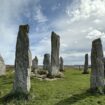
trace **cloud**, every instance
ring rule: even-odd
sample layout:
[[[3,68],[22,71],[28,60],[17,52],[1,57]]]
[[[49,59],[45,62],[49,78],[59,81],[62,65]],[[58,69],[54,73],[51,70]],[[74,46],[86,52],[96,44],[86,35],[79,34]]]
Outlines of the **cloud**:
[[[51,50],[51,46],[50,37],[46,36],[48,37],[44,37],[41,41],[40,39],[36,45],[33,44],[31,47],[31,50],[33,55],[33,59],[36,55],[37,56],[39,60],[39,64],[43,64],[43,58],[45,53],[49,53],[50,55]]]
[[[34,10],[36,11],[36,12],[34,16],[34,20],[35,20],[40,23],[40,22],[44,22],[48,21],[47,17],[43,14],[42,9],[40,6]]]
[[[51,8],[53,10],[51,11],[56,11],[58,9],[60,9],[58,8],[62,5],[59,3],[55,5]]]
[[[86,19],[92,16],[97,17],[103,17],[105,14],[105,0],[87,0],[83,1],[85,0],[80,0],[80,5],[78,5],[77,9],[73,10],[71,15],[73,16],[72,21],[75,21],[81,19]],[[70,14],[69,8],[67,11],[69,12],[67,12],[69,16]]]
[[[2,1],[0,1],[1,2],[0,7],[0,14],[1,12],[0,21],[0,52],[4,59],[6,64],[8,63],[13,64],[14,64],[14,59],[15,51],[12,52],[12,51],[15,47],[17,33],[18,27],[17,28],[16,24],[13,24],[15,19],[17,22],[18,20],[18,15],[22,13],[21,12],[19,9],[20,9],[19,7],[23,6],[20,4],[24,2],[17,1],[17,3],[14,2],[14,0],[9,0],[9,2],[8,2],[5,0]]]
[[[11,0],[6,1],[8,0],[0,0],[0,14],[1,12],[0,17],[0,53],[3,57],[5,61],[6,64],[14,64],[15,54],[16,38],[17,38],[18,30],[19,25],[24,24],[31,24],[30,27],[31,27],[30,30],[32,32],[28,33],[31,35],[29,35],[30,39],[30,43],[33,42],[32,35],[33,34],[34,36],[35,30],[33,33],[32,31],[34,27],[32,28],[37,21],[38,23],[47,21],[47,17],[43,14],[42,9],[42,8],[39,3],[41,1],[39,0],[31,0],[33,1],[27,0],[28,1],[24,0],[17,0],[19,1]],[[37,39],[37,34],[35,37],[36,41]],[[36,28],[38,26],[37,24]],[[44,28],[43,29],[44,31]]]
[[[25,15],[26,17],[30,17],[29,14],[30,11],[27,11],[28,8],[30,3],[30,0],[27,0],[27,2],[24,0],[17,0],[19,1],[12,0],[6,1],[8,0],[0,0],[0,14],[1,12],[0,17],[0,53],[3,57],[5,61],[6,64],[14,64],[15,54],[15,49],[16,41],[18,30],[19,25],[22,24],[27,24],[24,20],[26,19],[24,18],[25,19],[21,18]],[[33,2],[36,4],[36,1],[39,1],[37,0]]]
[[[53,0],[53,2],[50,9],[48,9],[48,5],[46,8],[46,3],[43,4],[45,5],[42,5],[44,1],[43,2],[39,0],[18,0],[17,2],[13,0],[9,0],[9,2],[6,1],[8,0],[0,0],[1,4],[0,5],[0,14],[1,12],[0,20],[1,24],[0,25],[0,52],[1,54],[4,58],[6,63],[9,64],[14,64],[15,54],[15,49],[16,39],[18,31],[18,28],[20,24],[29,24],[30,26],[30,31],[29,35],[30,41],[30,46],[33,56],[38,56],[39,60],[39,64],[42,64],[43,58],[44,53],[51,53],[51,43],[50,41],[51,31],[55,31],[59,36],[60,34],[60,44],[61,42],[60,51],[60,56],[64,57],[65,64],[83,64],[84,57],[85,53],[90,53],[91,49],[91,43],[94,38],[100,37],[105,40],[105,17],[104,19],[105,13],[105,0],[72,0],[74,1],[67,0],[67,5],[64,0],[64,2],[58,2],[57,1],[57,5],[53,5],[56,4],[56,0],[55,0],[55,4]],[[103,39],[103,45],[105,45],[105,41]],[[66,4],[61,4],[64,3]]]
[[[91,33],[90,31],[86,37],[90,39],[105,38],[105,33],[95,29],[96,30],[92,30]]]
[[[101,21],[100,19],[96,19],[95,18],[94,23],[98,24],[102,22]]]
[[[74,0],[72,4],[74,5],[68,4],[66,9],[65,12],[67,14],[62,14],[62,18],[61,16],[54,20],[52,24],[52,27],[54,27],[56,31],[61,37],[61,55],[64,56],[64,57],[66,64],[83,64],[83,61],[85,53],[90,53],[91,49],[91,46],[92,40],[100,37],[104,40],[105,38],[105,25],[103,24],[105,21],[104,14],[105,16],[105,0]],[[105,44],[105,40],[104,42],[103,40],[103,45]],[[75,54],[77,55],[74,55]],[[71,55],[73,56],[70,56]]]

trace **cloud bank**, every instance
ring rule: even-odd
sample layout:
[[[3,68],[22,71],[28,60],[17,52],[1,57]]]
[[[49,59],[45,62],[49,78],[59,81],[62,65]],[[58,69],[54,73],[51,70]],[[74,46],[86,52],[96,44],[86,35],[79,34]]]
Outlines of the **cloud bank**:
[[[15,49],[16,41],[18,30],[19,25],[22,24],[29,24],[30,26],[30,31],[29,35],[30,41],[30,46],[32,53],[34,59],[34,56],[38,56],[39,60],[39,64],[42,64],[43,60],[43,57],[44,53],[50,53],[51,51],[51,44],[50,40],[51,32],[54,31],[59,35],[60,35],[61,40],[60,55],[64,57],[65,64],[84,64],[84,57],[85,53],[89,53],[90,56],[91,46],[91,41],[97,38],[102,38],[103,47],[105,50],[105,24],[104,26],[105,20],[105,0],[55,0],[51,1],[45,0],[46,1],[40,0],[17,0],[19,1],[11,0],[0,0],[1,4],[0,5],[0,23],[1,21],[0,28],[0,52],[4,59],[7,65],[8,64],[14,64],[15,54]]]

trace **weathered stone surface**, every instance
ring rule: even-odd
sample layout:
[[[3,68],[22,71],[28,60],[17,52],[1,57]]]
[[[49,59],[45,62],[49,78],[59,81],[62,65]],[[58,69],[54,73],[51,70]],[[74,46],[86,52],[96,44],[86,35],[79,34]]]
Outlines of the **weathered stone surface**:
[[[60,57],[59,61],[60,69],[59,67],[60,71],[64,71],[64,62],[62,57]]]
[[[53,76],[57,75],[57,74],[59,71],[59,56],[60,42],[60,38],[56,33],[52,32],[51,39],[51,70],[50,68],[49,74]]]
[[[3,59],[1,55],[0,56],[0,76],[3,75],[5,75],[6,71],[6,67]]]
[[[104,85],[104,64],[102,60],[103,56],[103,50],[101,42],[101,39],[100,38],[95,40],[92,42],[91,58],[91,76],[90,83],[90,87],[92,91],[92,92],[96,92],[103,93]]]
[[[104,79],[105,77],[105,58],[104,56],[102,60],[104,64]]]
[[[50,54],[44,54],[43,66],[43,70],[48,70],[49,72],[50,68]]]
[[[18,34],[16,47],[15,60],[15,77],[13,87],[13,92],[16,93],[21,93],[28,94],[30,90],[30,76],[31,72],[32,58],[31,53],[29,49],[29,36],[28,38],[29,26],[27,25],[21,25],[19,26],[19,30]]]
[[[88,74],[89,73],[88,70],[88,54],[85,54],[85,58],[84,69],[83,74]]]
[[[38,68],[38,59],[36,55],[35,57],[32,61],[32,71],[35,73]]]

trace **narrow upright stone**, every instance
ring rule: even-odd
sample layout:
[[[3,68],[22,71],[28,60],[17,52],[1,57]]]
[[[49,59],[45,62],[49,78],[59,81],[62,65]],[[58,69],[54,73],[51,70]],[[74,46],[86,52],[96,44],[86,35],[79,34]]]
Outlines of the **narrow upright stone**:
[[[35,73],[38,68],[38,59],[36,55],[35,57],[32,61],[32,71]]]
[[[3,75],[5,75],[6,71],[6,67],[3,59],[1,55],[0,56],[0,76]]]
[[[17,38],[16,50],[15,57],[15,77],[13,87],[13,92],[15,93],[28,94],[30,90],[30,79],[31,67],[32,63],[31,62],[32,60],[31,53],[29,49],[29,36],[28,38],[29,26],[27,25],[20,25],[19,28],[19,30]]]
[[[103,58],[103,50],[101,42],[101,41],[100,37],[99,39],[97,39],[92,42],[91,57],[91,75],[90,84],[90,88],[92,92],[96,92],[103,93],[104,85],[104,64],[102,60]]]
[[[51,39],[51,71],[50,69],[49,74],[52,76],[56,76],[58,74],[59,70],[59,56],[60,42],[60,38],[56,33],[52,32]]]
[[[60,71],[64,71],[64,62],[62,57],[60,57],[59,61],[60,67]]]
[[[43,70],[48,70],[49,72],[50,68],[50,54],[44,54],[43,66]]]
[[[88,74],[89,73],[88,70],[88,54],[85,54],[85,58],[84,69],[83,74]]]

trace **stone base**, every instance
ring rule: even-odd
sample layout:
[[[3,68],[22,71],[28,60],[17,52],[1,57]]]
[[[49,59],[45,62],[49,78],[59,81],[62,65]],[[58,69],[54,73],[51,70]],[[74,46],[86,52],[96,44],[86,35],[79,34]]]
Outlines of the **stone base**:
[[[64,76],[65,75],[61,72],[59,72],[55,75],[48,74],[47,77],[50,78],[63,78]]]
[[[88,91],[93,94],[105,94],[105,90],[102,88],[90,88]]]
[[[89,72],[84,72],[81,74],[89,74]]]
[[[30,98],[30,94],[21,93],[17,92],[12,92],[8,94],[1,98],[1,101],[5,103],[6,101],[6,103],[15,99],[18,100],[23,100],[21,99],[25,100],[29,100]]]
[[[60,72],[64,72],[64,69],[60,69]]]

